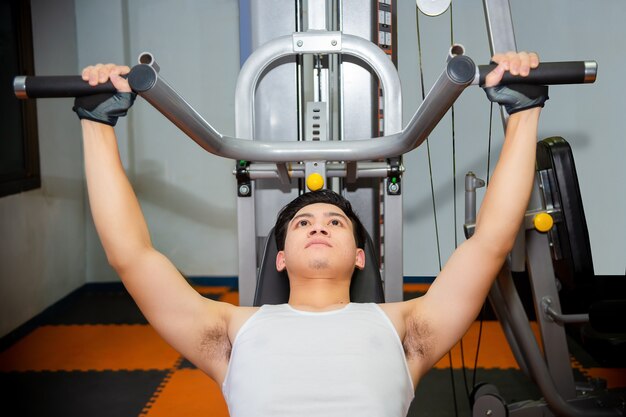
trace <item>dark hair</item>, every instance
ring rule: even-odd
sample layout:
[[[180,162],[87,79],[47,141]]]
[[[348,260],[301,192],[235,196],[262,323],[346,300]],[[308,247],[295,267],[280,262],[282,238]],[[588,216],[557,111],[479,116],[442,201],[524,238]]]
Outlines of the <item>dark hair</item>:
[[[274,228],[276,244],[279,251],[284,250],[287,228],[289,223],[300,209],[309,205],[319,203],[331,204],[341,209],[351,221],[353,228],[355,241],[358,248],[363,248],[365,240],[365,228],[356,214],[353,210],[349,201],[335,192],[327,189],[323,190],[305,193],[301,195],[282,208],[278,215]]]

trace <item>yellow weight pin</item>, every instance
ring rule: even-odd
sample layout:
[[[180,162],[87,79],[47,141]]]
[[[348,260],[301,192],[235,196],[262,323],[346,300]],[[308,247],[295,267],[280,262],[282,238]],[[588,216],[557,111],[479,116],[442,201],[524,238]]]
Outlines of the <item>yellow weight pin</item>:
[[[534,217],[533,222],[535,229],[541,232],[547,232],[553,227],[554,221],[551,215],[547,213],[539,213]]]
[[[308,176],[308,177],[306,181],[307,187],[308,187],[310,191],[317,191],[323,188],[324,184],[324,178],[318,173],[313,173]]]

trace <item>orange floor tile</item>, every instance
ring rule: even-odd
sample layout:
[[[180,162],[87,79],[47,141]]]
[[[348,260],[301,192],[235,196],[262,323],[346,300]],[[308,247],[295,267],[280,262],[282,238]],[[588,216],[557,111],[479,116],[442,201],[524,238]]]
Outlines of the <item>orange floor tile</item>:
[[[144,409],[142,416],[149,417],[196,416],[229,417],[228,410],[220,389],[217,384],[202,372],[196,369],[181,369],[176,371],[164,385],[161,392],[156,397],[149,408]]]
[[[491,321],[484,321],[483,324],[477,367],[485,369],[520,369],[505,337],[499,322]],[[478,339],[480,326],[480,322],[474,322],[466,334],[462,337],[463,345],[463,357],[465,360],[465,367],[473,368],[478,344]],[[457,369],[463,367],[460,342],[451,349],[453,367]],[[450,361],[447,354],[442,359],[438,361],[434,368],[440,369],[449,368]],[[531,327],[536,336],[538,335],[538,328],[535,322],[532,322]]]
[[[87,317],[82,309],[66,315],[61,324],[42,324],[0,353],[0,386],[1,402],[28,409],[24,416],[52,415],[102,417],[124,417],[207,416],[228,417],[228,411],[219,386],[169,347],[148,324],[83,324],[86,317],[102,320],[96,316],[102,309],[91,309]],[[477,365],[481,380],[492,382],[501,388],[504,399],[540,399],[532,382],[520,371],[498,322],[484,321]],[[446,354],[420,383],[414,404],[409,412],[410,417],[431,415],[434,410],[449,409],[452,416],[450,379],[457,380],[457,400],[465,417],[469,407],[460,381],[466,378],[462,365],[460,343],[451,350],[453,371],[449,373],[449,358]],[[572,357],[572,365],[581,381],[584,377],[605,379],[609,389],[626,387],[626,368],[597,368],[590,362]],[[475,321],[463,338],[464,365],[471,370],[474,366],[480,323]],[[238,292],[228,287],[199,286],[193,286],[203,295],[238,305]],[[405,293],[424,293],[429,284],[405,284]],[[121,313],[105,316],[117,321],[94,321],[94,323],[124,323],[124,318],[137,316]],[[117,308],[137,308],[131,302],[121,303],[117,300]],[[536,322],[530,325],[538,338]],[[90,303],[98,298],[90,294]],[[1,406],[0,415],[4,416]]]
[[[587,369],[583,369],[583,373],[587,376],[593,378],[600,378],[606,380],[607,384],[607,388],[611,389],[619,387],[626,387],[626,368],[589,368]]]
[[[430,284],[422,283],[406,283],[404,284],[403,285],[403,291],[406,292],[421,292],[423,293],[428,292],[427,291],[430,286]]]
[[[178,353],[163,341],[150,325],[57,325],[40,327],[11,347],[0,354],[0,371],[32,371],[47,370],[51,371],[98,370],[142,370],[171,368],[179,357]]]

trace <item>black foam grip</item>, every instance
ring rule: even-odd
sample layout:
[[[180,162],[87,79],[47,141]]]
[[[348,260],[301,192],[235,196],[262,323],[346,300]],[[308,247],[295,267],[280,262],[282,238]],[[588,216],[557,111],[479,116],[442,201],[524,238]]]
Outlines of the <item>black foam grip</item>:
[[[540,84],[547,85],[570,84],[590,83],[595,81],[595,69],[591,70],[588,65],[591,61],[571,61],[569,62],[550,62],[540,63],[538,67],[531,70],[529,75],[525,77],[511,75],[507,72],[500,83],[504,85],[509,84]],[[494,64],[489,65],[479,65],[479,85],[484,85],[486,75],[498,65]]]
[[[104,93],[114,93],[117,91],[110,81],[106,83],[95,86],[91,86],[79,76],[26,76],[24,83],[24,92],[28,98],[49,98],[76,97]]]

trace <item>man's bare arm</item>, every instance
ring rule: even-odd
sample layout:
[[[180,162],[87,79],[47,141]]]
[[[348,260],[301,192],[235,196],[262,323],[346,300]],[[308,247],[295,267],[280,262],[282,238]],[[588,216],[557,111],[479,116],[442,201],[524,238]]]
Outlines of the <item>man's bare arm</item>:
[[[494,279],[512,248],[530,198],[534,176],[537,131],[540,108],[532,108],[514,114],[510,116],[501,154],[479,212],[474,235],[455,251],[425,296],[410,302],[409,329],[411,320],[416,321],[428,348],[423,358],[419,359],[421,373],[425,372],[461,338],[478,314]],[[537,66],[536,56],[516,55],[493,57],[501,62],[497,70],[488,77],[487,86],[497,84],[505,71],[526,75],[531,66]]]
[[[196,292],[166,257],[153,248],[147,226],[137,199],[128,180],[121,162],[114,130],[111,126],[82,119],[86,173],[90,206],[96,228],[109,262],[119,275],[127,289],[146,317],[164,339],[182,354],[201,368],[216,377],[215,363],[225,364],[224,353],[213,345],[227,344],[227,325],[233,309],[231,305],[206,299]],[[115,75],[125,69],[118,67],[109,67],[101,71],[102,77],[96,79],[96,83],[106,81],[112,71],[111,79],[120,91],[129,91],[127,83]],[[222,340],[215,335],[222,335]]]

